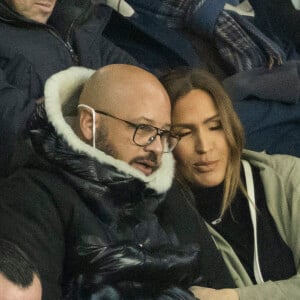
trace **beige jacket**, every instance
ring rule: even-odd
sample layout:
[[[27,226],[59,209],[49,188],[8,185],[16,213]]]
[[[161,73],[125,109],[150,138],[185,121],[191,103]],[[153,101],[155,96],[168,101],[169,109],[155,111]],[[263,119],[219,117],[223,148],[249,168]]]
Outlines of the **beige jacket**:
[[[295,264],[297,271],[296,275],[287,280],[274,281],[268,281],[264,283],[255,285],[252,282],[243,266],[231,247],[211,226],[207,225],[213,237],[238,288],[238,292],[240,300],[300,300],[300,159],[298,158],[286,155],[271,155],[245,150],[244,152],[243,159],[248,161],[250,164],[259,168],[266,195],[267,206],[277,226],[280,235],[293,252]],[[270,244],[270,255],[272,255],[272,247]]]

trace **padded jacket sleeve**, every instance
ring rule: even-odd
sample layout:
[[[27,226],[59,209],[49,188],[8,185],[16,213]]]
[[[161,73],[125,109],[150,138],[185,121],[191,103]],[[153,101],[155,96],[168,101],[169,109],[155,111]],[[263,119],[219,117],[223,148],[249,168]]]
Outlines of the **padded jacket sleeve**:
[[[60,180],[57,180],[54,176],[50,176],[45,172],[35,171],[26,170],[18,171],[13,175],[6,179],[0,180],[0,238],[6,239],[18,245],[28,256],[36,266],[40,274],[43,291],[43,300],[62,299],[62,288],[64,257],[68,254],[66,249],[68,245],[73,245],[72,241],[74,234],[72,230],[78,231],[78,227],[72,226],[79,217],[85,218],[84,212],[79,212],[75,205],[76,193]]]
[[[71,298],[65,298],[65,300],[123,300],[131,299],[140,300],[195,300],[195,298],[189,291],[185,290],[178,287],[171,287],[161,291],[160,293],[150,295],[151,291],[143,294],[132,294],[127,297],[120,293],[115,287],[108,285],[102,287],[96,292],[91,295],[82,294],[72,295]]]
[[[118,294],[126,299],[134,297],[134,299],[141,297],[141,299],[159,299],[193,299],[187,290],[188,287],[194,284],[200,284],[201,279],[200,272],[200,248],[196,244],[177,247],[173,245],[164,245],[151,251],[141,246],[130,243],[123,243],[119,245],[103,246],[102,240],[95,236],[85,236],[83,241],[77,250],[79,255],[81,269],[85,273],[78,279],[78,286],[80,299],[89,299],[88,295],[92,293],[96,294],[99,299],[104,296]]]
[[[33,112],[35,107],[35,100],[41,96],[37,92],[44,89],[39,85],[41,84],[33,68],[30,63],[26,61],[22,55],[17,55],[7,63],[5,60],[0,61],[0,129],[0,164],[1,168],[0,173],[0,177],[6,174],[7,170],[17,139],[24,131],[26,124]]]

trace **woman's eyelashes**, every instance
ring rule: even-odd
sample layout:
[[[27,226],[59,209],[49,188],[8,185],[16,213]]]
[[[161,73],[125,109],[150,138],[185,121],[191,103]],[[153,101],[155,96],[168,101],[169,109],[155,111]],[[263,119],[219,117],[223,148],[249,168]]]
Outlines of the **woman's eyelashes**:
[[[176,134],[181,138],[182,138],[191,134],[192,134],[192,131],[184,131],[186,132],[181,132]]]
[[[192,132],[193,131],[189,128],[179,127],[177,127],[176,126],[172,128],[171,131],[175,136],[179,136],[181,138],[191,134]]]
[[[209,129],[213,131],[215,130],[219,130],[223,129],[223,127],[221,121],[213,121],[213,122],[209,124]]]
[[[172,133],[175,135],[180,137],[181,138],[188,136],[192,136],[196,134],[200,131],[200,132],[204,130],[212,131],[223,130],[223,126],[222,125],[221,120],[213,120],[203,124],[204,125],[200,127],[202,128],[191,128],[190,126],[188,127],[178,127],[174,126],[172,129]]]

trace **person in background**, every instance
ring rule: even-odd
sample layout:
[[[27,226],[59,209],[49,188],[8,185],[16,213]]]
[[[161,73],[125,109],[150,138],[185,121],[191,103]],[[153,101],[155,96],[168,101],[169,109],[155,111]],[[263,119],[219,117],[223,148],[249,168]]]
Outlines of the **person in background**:
[[[21,143],[26,140],[29,129],[34,127],[34,121],[38,116],[43,98],[44,85],[46,80],[55,73],[73,66],[78,65],[96,69],[102,66],[114,63],[121,63],[136,64],[136,60],[102,36],[102,31],[108,19],[100,14],[107,8],[99,5],[95,8],[89,0],[81,3],[75,1],[37,0],[0,0],[0,33],[1,38],[0,55],[0,176],[6,176],[24,163],[31,152],[28,143]],[[99,18],[94,15],[97,9]],[[18,140],[20,144],[16,146]]]
[[[270,29],[269,18],[275,20],[280,19],[276,26],[288,31],[286,24],[294,22],[289,14],[290,4],[285,0],[249,1],[260,7],[255,13],[261,24],[258,28],[252,23],[253,17],[248,16],[247,11],[253,11],[246,0],[240,7],[234,6],[243,1],[229,0],[154,0],[150,1],[132,0],[126,0],[134,9],[136,13],[129,18],[125,18],[114,12],[103,34],[133,56],[158,76],[168,70],[183,66],[206,68],[222,81],[227,92],[231,97],[236,111],[245,129],[246,141],[246,148],[256,151],[264,151],[270,154],[287,154],[300,157],[300,141],[299,137],[300,127],[300,91],[299,60],[296,53],[290,47],[282,49],[275,39],[266,32]],[[240,15],[227,8],[230,3],[231,8],[241,13]],[[295,31],[299,33],[298,26],[294,26],[291,32]],[[245,11],[247,16],[242,15]]]
[[[42,300],[42,290],[38,272],[34,265],[30,262],[28,258],[17,246],[10,242],[4,239],[0,239],[0,299],[3,300]]]
[[[178,69],[162,77],[161,81],[167,90],[171,100],[172,110],[172,132],[181,139],[174,151],[176,162],[176,183],[184,197],[177,200],[165,199],[170,209],[176,205],[177,210],[172,210],[173,223],[176,224],[178,218],[190,218],[194,215],[203,217],[209,230],[222,254],[229,271],[238,288],[220,289],[213,289],[197,286],[191,288],[195,296],[202,300],[230,300],[271,299],[275,300],[298,299],[300,292],[300,237],[299,233],[300,187],[299,179],[300,169],[300,158],[284,155],[268,155],[243,149],[244,143],[243,129],[230,100],[220,83],[206,71],[197,69]],[[192,227],[197,229],[197,222]]]
[[[18,245],[29,257],[37,267],[41,280],[44,300],[62,299],[158,299],[194,299],[188,288],[205,276],[205,264],[201,263],[202,248],[196,243],[179,243],[169,226],[161,225],[157,210],[172,183],[174,167],[174,161],[171,153],[179,139],[171,133],[171,109],[168,95],[158,79],[149,72],[131,65],[113,64],[97,70],[74,67],[54,75],[47,81],[45,88],[45,115],[39,119],[39,126],[31,132],[32,143],[36,154],[25,166],[0,182],[0,236]]]
[[[294,5],[292,0],[281,0],[271,1],[269,0],[262,2],[255,0],[249,0],[250,4],[252,5],[255,12],[255,24],[264,32],[271,38],[275,40],[279,38],[286,48],[290,48],[295,47],[299,56],[300,50],[300,34],[298,29],[300,25],[300,13],[299,9],[296,9]]]

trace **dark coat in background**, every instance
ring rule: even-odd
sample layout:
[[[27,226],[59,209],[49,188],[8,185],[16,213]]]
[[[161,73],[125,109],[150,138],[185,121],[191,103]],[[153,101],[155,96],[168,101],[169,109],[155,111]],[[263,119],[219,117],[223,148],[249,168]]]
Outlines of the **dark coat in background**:
[[[279,40],[287,46],[291,43],[300,53],[300,33],[299,29],[300,25],[300,11],[295,8],[291,0],[268,0],[264,1],[254,0],[249,0],[254,9],[256,14],[255,18],[255,22],[260,29],[264,32],[271,38],[277,41]]]
[[[295,52],[291,55],[286,48],[280,49],[281,44],[276,45],[277,39],[271,41],[259,29],[249,25],[249,18],[238,17],[234,19],[242,21],[243,28],[240,32],[245,38],[248,34],[247,29],[251,28],[250,34],[253,39],[254,49],[249,48],[255,55],[257,48],[255,43],[264,40],[262,51],[258,53],[266,55],[265,50],[279,51],[287,61],[281,64],[279,57],[272,69],[264,65],[241,72],[233,72],[225,58],[220,53],[221,49],[217,47],[215,31],[217,23],[222,30],[222,24],[218,18],[223,11],[225,3],[235,4],[234,1],[216,0],[212,1],[148,0],[143,1],[135,0],[128,0],[135,10],[133,17],[125,18],[114,12],[104,31],[104,35],[148,67],[153,72],[159,75],[171,69],[182,66],[207,68],[211,72],[220,80],[224,82],[224,86],[234,102],[234,106],[244,126],[246,135],[246,148],[257,151],[265,151],[270,154],[288,154],[300,157],[300,144],[299,140],[300,124],[300,89],[299,54]],[[229,35],[233,47],[235,44],[235,35]],[[233,56],[229,53],[228,57],[239,58],[239,52],[234,53],[238,56]],[[247,54],[241,51],[241,58],[247,58]],[[259,18],[262,13],[266,10],[257,12]],[[261,2],[261,6],[265,4]]]
[[[53,74],[74,65],[79,65],[95,69],[108,64],[117,63],[137,64],[135,60],[101,35],[108,19],[105,15],[106,6],[97,6],[99,19],[95,17],[94,7],[89,4],[84,6],[69,6],[57,3],[47,25],[26,19],[13,11],[6,5],[6,1],[0,0],[0,122],[0,176],[7,174],[11,158],[15,149],[16,140],[26,131],[26,124],[33,114],[36,100],[43,96],[44,82]]]

